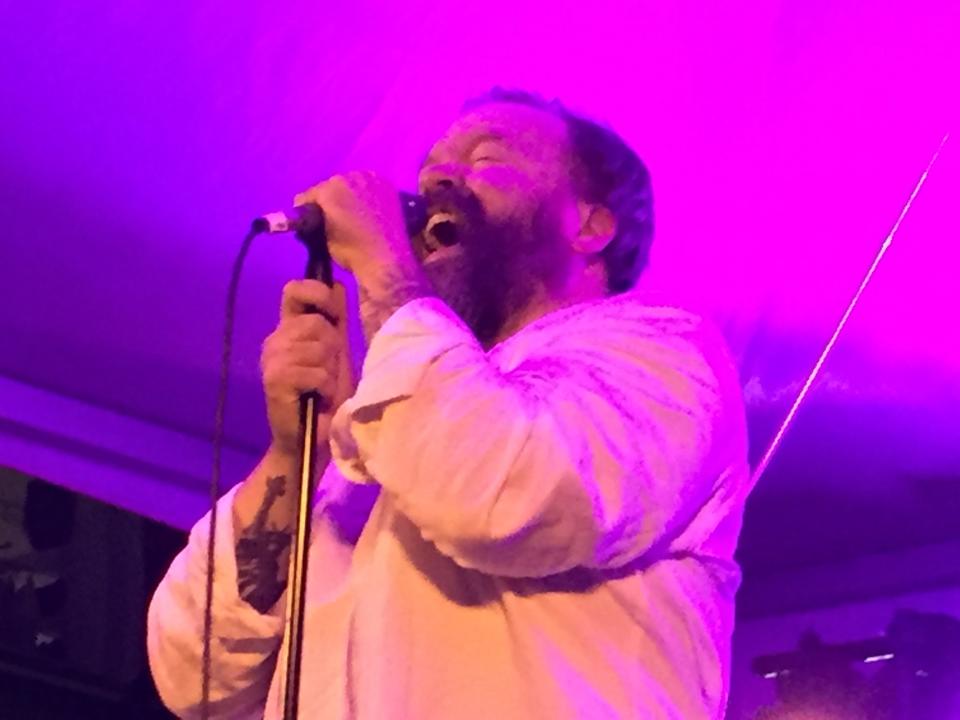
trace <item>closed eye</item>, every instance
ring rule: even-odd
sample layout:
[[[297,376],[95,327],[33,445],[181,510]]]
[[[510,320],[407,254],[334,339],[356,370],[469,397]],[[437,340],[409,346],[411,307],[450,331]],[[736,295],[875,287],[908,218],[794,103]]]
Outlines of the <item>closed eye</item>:
[[[470,162],[474,164],[479,163],[493,163],[502,161],[503,149],[500,142],[496,139],[486,138],[477,143],[473,148],[470,154]]]
[[[489,149],[481,152],[474,152],[470,157],[470,163],[475,165],[482,163],[488,164],[497,163],[502,163],[506,161],[505,153],[501,152],[491,152]]]

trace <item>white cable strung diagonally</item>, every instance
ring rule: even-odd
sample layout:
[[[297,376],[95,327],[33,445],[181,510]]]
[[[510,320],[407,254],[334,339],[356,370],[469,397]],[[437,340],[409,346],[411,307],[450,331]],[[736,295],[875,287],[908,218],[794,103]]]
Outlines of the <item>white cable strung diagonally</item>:
[[[772,458],[782,441],[799,408],[818,376],[827,358],[878,267],[910,209],[914,200],[925,183],[930,172],[950,136],[948,131],[942,139],[908,198],[892,228],[884,240],[878,252],[821,353],[765,453],[753,472],[752,478],[753,484],[758,481],[767,468]]]

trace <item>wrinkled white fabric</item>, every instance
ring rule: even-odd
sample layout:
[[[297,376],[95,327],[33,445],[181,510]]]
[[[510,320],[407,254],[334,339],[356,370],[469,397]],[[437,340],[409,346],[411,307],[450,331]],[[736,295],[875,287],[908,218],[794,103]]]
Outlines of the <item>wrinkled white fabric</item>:
[[[631,293],[552,312],[486,353],[446,305],[435,299],[416,300],[397,311],[373,338],[356,393],[334,418],[331,443],[336,465],[325,473],[313,519],[300,717],[344,720],[538,718],[721,718],[725,708],[734,596],[740,576],[733,557],[749,482],[744,414],[737,376],[719,334],[695,315],[675,308],[649,304]],[[229,494],[218,509],[214,707],[219,718],[279,718],[283,600],[271,614],[261,615],[237,596]],[[155,679],[165,701],[183,717],[198,717],[205,552],[209,521],[203,518],[157,591],[149,612],[149,652]]]

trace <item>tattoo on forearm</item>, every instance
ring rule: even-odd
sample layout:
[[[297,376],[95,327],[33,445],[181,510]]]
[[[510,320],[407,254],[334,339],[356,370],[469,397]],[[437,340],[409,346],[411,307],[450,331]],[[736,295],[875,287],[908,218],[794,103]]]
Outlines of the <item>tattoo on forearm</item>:
[[[398,309],[412,300],[435,295],[434,290],[420,268],[416,266],[392,268],[388,275],[377,284],[377,289],[373,290],[362,282],[358,283],[359,291],[359,308],[365,337],[368,343],[391,315]]]
[[[292,530],[288,528],[266,528],[268,513],[278,497],[286,493],[286,476],[268,477],[266,494],[251,525],[243,531],[237,541],[235,550],[238,570],[238,588],[240,597],[261,613],[265,613],[278,601],[286,586],[286,579],[280,561],[292,540]]]

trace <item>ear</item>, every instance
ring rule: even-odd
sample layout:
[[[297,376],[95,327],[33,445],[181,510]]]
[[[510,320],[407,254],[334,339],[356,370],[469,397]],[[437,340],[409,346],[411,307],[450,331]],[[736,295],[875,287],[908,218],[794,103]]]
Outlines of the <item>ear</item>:
[[[605,206],[578,201],[578,208],[580,223],[579,232],[572,244],[575,251],[585,255],[594,255],[602,251],[612,240],[616,232],[616,219],[611,211]]]

